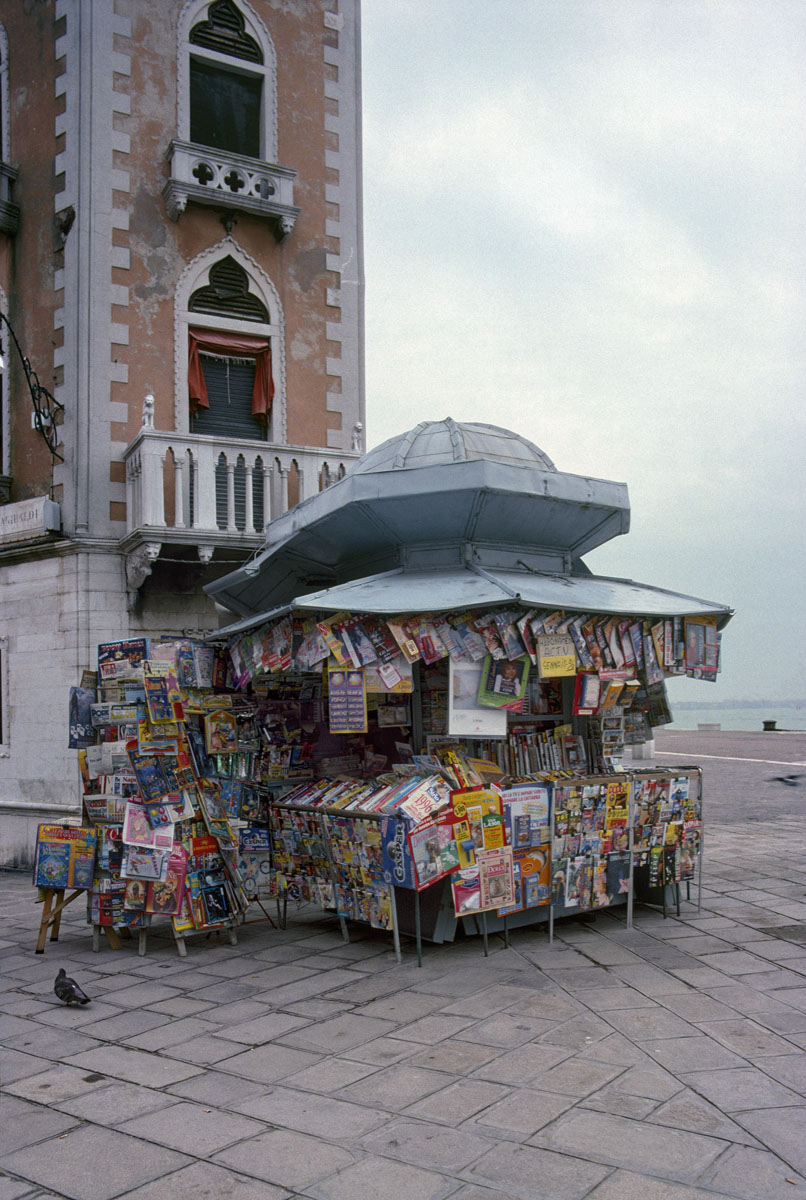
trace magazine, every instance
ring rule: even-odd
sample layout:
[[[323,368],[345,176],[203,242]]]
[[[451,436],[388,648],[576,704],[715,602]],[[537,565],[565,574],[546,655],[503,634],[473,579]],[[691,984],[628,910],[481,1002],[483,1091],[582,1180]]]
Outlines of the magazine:
[[[515,896],[512,853],[511,847],[503,846],[497,849],[479,851],[476,856],[479,872],[480,910],[487,910],[499,907],[505,907],[515,902]]]
[[[477,698],[478,706],[520,710],[527,686],[530,662],[527,654],[515,660],[503,659],[495,659],[490,655],[484,660]]]

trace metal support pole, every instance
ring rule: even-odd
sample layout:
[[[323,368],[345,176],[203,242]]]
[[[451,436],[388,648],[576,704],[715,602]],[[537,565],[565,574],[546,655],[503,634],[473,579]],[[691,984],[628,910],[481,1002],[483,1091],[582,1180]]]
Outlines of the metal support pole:
[[[415,932],[418,967],[422,967],[422,950],[421,927],[420,896],[419,891],[415,891],[414,898]]]

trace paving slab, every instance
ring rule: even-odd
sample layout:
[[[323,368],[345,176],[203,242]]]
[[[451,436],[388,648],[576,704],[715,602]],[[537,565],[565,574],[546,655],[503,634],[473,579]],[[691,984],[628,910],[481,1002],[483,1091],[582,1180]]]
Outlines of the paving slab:
[[[183,1097],[213,1107],[226,1108],[263,1091],[264,1084],[253,1080],[238,1077],[222,1071],[211,1069],[192,1077],[168,1086],[165,1090],[165,1097],[172,1102],[174,1097]]]
[[[554,1021],[506,1011],[496,1015],[473,1022],[465,1027],[461,1033],[457,1034],[458,1040],[507,1049],[520,1046],[556,1029]]]
[[[379,1196],[390,1197],[404,1197],[408,1200],[440,1200],[449,1195],[454,1196],[455,1181],[411,1165],[374,1157],[370,1155],[308,1189],[308,1194],[316,1200],[379,1200]]]
[[[402,1120],[389,1123],[382,1129],[362,1139],[361,1147],[371,1153],[400,1160],[432,1170],[450,1173],[456,1173],[466,1168],[489,1149],[491,1141],[476,1134],[443,1126],[436,1127],[425,1121]]]
[[[343,1052],[345,1057],[353,1058],[360,1062],[364,1062],[380,1066],[390,1065],[408,1058],[417,1052],[418,1044],[391,1037],[380,1037],[368,1043]]]
[[[378,1068],[368,1065],[359,1063],[346,1058],[330,1057],[287,1078],[285,1082],[288,1086],[325,1094],[333,1093],[375,1072]]]
[[[623,1073],[625,1067],[599,1063],[576,1056],[567,1059],[535,1075],[528,1082],[534,1087],[545,1091],[581,1098],[609,1083]]]
[[[272,1083],[307,1067],[320,1060],[321,1055],[274,1044],[269,1044],[235,1054],[219,1061],[216,1065],[218,1070],[263,1083]]]
[[[784,1039],[769,1031],[753,1020],[745,1018],[699,1023],[699,1030],[749,1060],[787,1055],[792,1053],[792,1045]]]
[[[590,1193],[586,1200],[716,1200],[713,1190],[704,1190],[696,1186],[691,1187],[624,1170],[617,1170]],[[763,1200],[773,1200],[769,1196]]]
[[[235,1017],[232,1024],[218,1025],[217,1036],[221,1039],[251,1046],[260,1045],[311,1023],[307,1018],[264,1008],[263,1013],[251,1019],[239,1022]]]
[[[296,1191],[305,1189],[307,1195],[311,1185],[355,1163],[355,1156],[348,1150],[319,1138],[286,1129],[272,1129],[214,1155],[214,1162],[232,1168],[270,1183]]]
[[[806,1180],[786,1163],[768,1151],[740,1146],[736,1146],[729,1149],[701,1178],[700,1183],[739,1200],[770,1200],[781,1195],[796,1200],[806,1200]]]
[[[552,1122],[574,1105],[574,1097],[530,1088],[511,1089],[509,1095],[485,1108],[473,1117],[473,1121],[465,1124],[464,1128],[475,1128],[478,1132],[517,1141],[524,1140]]]
[[[395,1022],[349,1013],[345,1013],[330,1020],[314,1023],[307,1023],[303,1027],[282,1036],[281,1044],[299,1049],[318,1051],[324,1053],[340,1053],[389,1033],[395,1029]]]
[[[174,1103],[175,1098],[166,1092],[123,1082],[111,1083],[107,1080],[106,1085],[73,1098],[69,1098],[58,1102],[58,1109],[87,1121],[106,1126],[116,1126],[132,1118]]]
[[[681,1018],[660,1005],[652,1007],[620,1009],[608,1012],[606,1016],[608,1023],[631,1040],[640,1041],[670,1037],[683,1037],[696,1035],[698,1030]]]
[[[581,1158],[575,1158],[530,1146],[504,1142],[497,1144],[478,1159],[465,1173],[467,1177],[489,1184],[496,1189],[503,1188],[507,1194],[527,1200],[581,1200],[589,1194],[592,1188],[610,1173],[610,1169]]]
[[[512,1051],[502,1054],[474,1070],[472,1075],[486,1080],[516,1085],[532,1082],[540,1073],[573,1056],[573,1049],[531,1043]]]
[[[118,1043],[126,1039],[149,1031],[155,1028],[162,1028],[172,1023],[169,1014],[159,1013],[144,1009],[129,1011],[123,1011],[116,1009],[112,1015],[108,1015],[84,1027],[84,1032],[98,1040]]]
[[[109,1081],[104,1075],[65,1065],[57,1064],[49,1069],[37,1074],[7,1085],[4,1089],[8,1094],[39,1103],[57,1106],[61,1101],[68,1100],[107,1085]]]
[[[248,1177],[208,1162],[195,1162],[156,1181],[126,1193],[127,1200],[218,1200],[224,1196],[229,1200],[284,1200],[291,1194],[284,1188],[274,1186],[266,1182]]]
[[[658,1100],[632,1095],[619,1091],[615,1085],[608,1085],[578,1101],[580,1107],[640,1120],[644,1119],[658,1107]]]
[[[324,1129],[334,1141],[343,1141],[360,1137],[368,1131],[388,1122],[393,1115],[389,1112],[314,1093],[299,1092],[286,1087],[275,1087],[262,1094],[232,1106],[234,1110],[278,1126],[314,1135],[320,1135]]]
[[[561,1117],[530,1140],[530,1144],[622,1168],[691,1183],[727,1149],[729,1142],[692,1133],[657,1126],[591,1110],[575,1109]]]
[[[457,1082],[456,1077],[447,1073],[412,1066],[407,1062],[379,1070],[368,1076],[345,1087],[339,1094],[340,1098],[370,1105],[377,1104],[394,1111],[398,1111],[430,1094]]]
[[[62,1133],[77,1125],[77,1120],[69,1115],[9,1095],[2,1099],[2,1122],[0,1122],[0,1164],[9,1165],[7,1160],[9,1155],[21,1148],[35,1144]]]
[[[5,1085],[26,1077],[39,1074],[49,1066],[48,1060],[36,1055],[0,1047],[0,1081]]]
[[[7,1169],[73,1200],[109,1200],[189,1163],[188,1157],[152,1144],[146,1147],[140,1140],[96,1125],[86,1125],[61,1136],[38,1143],[34,1149],[21,1149],[8,1156],[2,1163]]]
[[[584,998],[585,1006],[592,1011],[598,1013],[608,1013],[615,1010],[624,1010],[636,1008],[651,1008],[657,1006],[657,1002],[635,989],[624,986],[618,986],[618,980],[613,980],[614,986],[605,986],[586,990]]]
[[[403,1110],[403,1115],[431,1121],[455,1127],[510,1095],[513,1090],[505,1086],[478,1080],[461,1079],[417,1101]]]
[[[762,1070],[776,1080],[806,1096],[806,1053],[802,1051],[796,1053],[780,1056],[759,1059],[758,1064]]]
[[[678,1038],[669,1038],[642,1042],[642,1049],[667,1069],[676,1074],[697,1069],[717,1069],[740,1068],[744,1065],[745,1060],[722,1045],[717,1041],[703,1035]]]
[[[146,1052],[123,1046],[108,1045],[70,1056],[65,1060],[68,1064],[124,1081],[155,1087],[165,1086],[199,1073],[199,1068]]]
[[[647,1118],[648,1122],[721,1138],[736,1143],[758,1146],[758,1142],[741,1127],[708,1101],[689,1089],[684,1088],[666,1102],[657,1106]]]
[[[407,1059],[408,1065],[436,1070],[459,1075],[469,1074],[499,1056],[498,1048],[450,1040],[423,1049]]]
[[[736,1114],[736,1120],[775,1154],[801,1174],[806,1175],[806,1139],[803,1134],[806,1127],[806,1106],[773,1109],[747,1110]]]
[[[405,990],[370,1001],[355,1011],[356,1015],[378,1018],[395,1022],[401,1026],[429,1015],[440,1009],[443,1004],[443,998],[414,991]]]
[[[120,1131],[142,1139],[150,1144],[158,1143],[197,1157],[208,1157],[232,1143],[254,1137],[265,1130],[264,1124],[254,1119],[184,1101],[152,1113],[136,1117],[119,1126]]]

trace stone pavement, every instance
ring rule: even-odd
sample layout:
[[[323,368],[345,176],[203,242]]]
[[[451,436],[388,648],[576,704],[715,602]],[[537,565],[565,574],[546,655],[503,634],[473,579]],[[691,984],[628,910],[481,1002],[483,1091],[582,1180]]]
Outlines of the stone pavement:
[[[679,919],[637,906],[633,930],[625,928],[624,909],[557,923],[552,947],[543,926],[512,933],[510,950],[495,936],[485,960],[479,938],[425,948],[421,970],[410,946],[398,966],[388,936],[361,936],[345,945],[334,919],[308,906],[292,911],[284,932],[256,922],[241,928],[237,948],[216,937],[190,940],[188,959],[178,959],[170,935],[152,936],[144,959],[132,948],[93,954],[80,900],[66,910],[59,942],[33,954],[40,911],[27,875],[0,876],[0,1082],[0,1200],[71,1196],[74,1200],[309,1197],[313,1200],[479,1200],[703,1200],[719,1196],[755,1200],[806,1200],[806,832],[801,814],[806,790],[790,789],[788,813],[707,827],[703,909],[684,902]],[[87,1008],[66,1008],[56,1003],[51,984],[61,965],[94,997]]]

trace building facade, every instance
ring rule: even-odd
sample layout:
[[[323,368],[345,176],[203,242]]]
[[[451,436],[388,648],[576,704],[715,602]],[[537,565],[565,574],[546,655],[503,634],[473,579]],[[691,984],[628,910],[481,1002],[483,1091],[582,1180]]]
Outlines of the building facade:
[[[260,547],[266,522],[339,477],[364,450],[359,0],[0,0],[0,301],[3,362],[0,428],[0,866],[28,861],[37,823],[77,811],[76,753],[68,749],[68,691],[95,665],[97,643],[127,637],[210,631],[220,620],[202,587],[245,561]],[[36,415],[23,355],[53,398]]]

